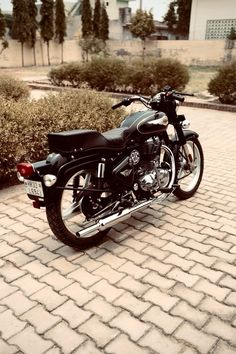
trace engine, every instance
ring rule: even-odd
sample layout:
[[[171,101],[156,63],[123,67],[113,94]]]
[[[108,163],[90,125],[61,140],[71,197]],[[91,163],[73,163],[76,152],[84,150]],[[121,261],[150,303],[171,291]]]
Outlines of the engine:
[[[161,148],[161,144],[159,138],[155,137],[157,138],[152,138],[146,141],[142,148],[142,153],[140,166],[138,172],[138,183],[141,189],[145,192],[150,192],[155,193],[158,189],[167,187],[169,183],[171,174],[170,171],[170,165],[166,162],[160,162]]]
[[[134,186],[134,190],[151,193],[155,193],[158,189],[167,187],[170,181],[171,175],[171,171],[170,164],[166,161],[160,161],[161,149],[161,144],[160,139],[156,137],[146,140],[142,145],[140,149],[133,149],[128,156],[124,157],[115,168],[114,170],[113,170],[118,180],[123,185],[127,185]]]
[[[141,189],[146,192],[150,192],[155,193],[158,189],[167,187],[169,183],[170,179],[170,168],[169,164],[165,163],[161,163],[160,167],[157,161],[153,160],[155,161],[146,162],[142,163],[138,172],[139,172],[139,181],[138,183]]]

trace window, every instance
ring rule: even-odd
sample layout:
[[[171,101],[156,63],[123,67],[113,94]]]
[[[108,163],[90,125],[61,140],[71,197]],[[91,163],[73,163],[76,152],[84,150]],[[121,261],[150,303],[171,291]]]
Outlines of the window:
[[[207,23],[206,30],[206,34],[205,38],[208,39],[226,39],[227,37],[230,33],[232,27],[236,29],[236,19],[223,19],[221,20],[208,20]]]

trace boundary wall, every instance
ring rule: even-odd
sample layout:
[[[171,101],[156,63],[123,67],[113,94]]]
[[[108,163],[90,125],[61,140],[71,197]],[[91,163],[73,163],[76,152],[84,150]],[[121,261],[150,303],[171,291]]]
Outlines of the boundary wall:
[[[224,40],[203,40],[199,41],[181,40],[159,40],[155,41],[146,41],[146,55],[165,58],[170,57],[178,60],[187,65],[195,65],[210,66],[219,65],[225,62],[236,58],[236,48],[231,49],[227,49]],[[128,54],[122,57],[127,60],[142,56],[142,44],[140,40],[129,40],[125,41],[109,40],[108,46],[110,53],[115,54],[121,49]],[[9,48],[5,49],[0,56],[0,68],[21,67],[21,44],[14,40],[9,40]],[[78,40],[77,39],[64,41],[64,62],[82,61],[81,49]],[[38,66],[47,65],[47,47],[44,42],[38,39],[36,43],[36,61]],[[61,60],[61,46],[52,40],[50,43],[50,59],[52,65],[60,64]],[[24,56],[25,66],[30,66],[34,65],[33,50],[24,44]]]

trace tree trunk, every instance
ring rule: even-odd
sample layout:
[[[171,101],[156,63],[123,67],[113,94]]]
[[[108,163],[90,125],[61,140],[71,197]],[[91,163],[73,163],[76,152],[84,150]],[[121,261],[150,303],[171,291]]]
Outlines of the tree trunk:
[[[36,56],[35,43],[33,46],[33,50],[34,62],[34,66],[36,66]]]
[[[50,61],[49,48],[49,41],[47,41],[47,49],[48,63],[49,67],[51,65]]]
[[[63,59],[64,54],[64,50],[62,49],[64,49],[63,42],[61,44],[61,64],[65,63],[64,62],[64,57]]]
[[[21,42],[21,51],[22,63],[22,67],[24,67],[24,55],[23,44],[25,43]]]
[[[145,52],[146,48],[145,43],[145,39],[143,39],[142,42],[142,50],[143,48],[142,56],[142,60],[144,66],[145,58]]]

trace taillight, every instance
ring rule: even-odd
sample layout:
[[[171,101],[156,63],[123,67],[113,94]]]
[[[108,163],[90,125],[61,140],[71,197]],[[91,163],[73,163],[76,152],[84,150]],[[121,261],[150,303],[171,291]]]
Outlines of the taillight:
[[[17,166],[17,171],[20,175],[21,177],[28,178],[34,174],[34,168],[32,164],[30,163],[19,163]]]

